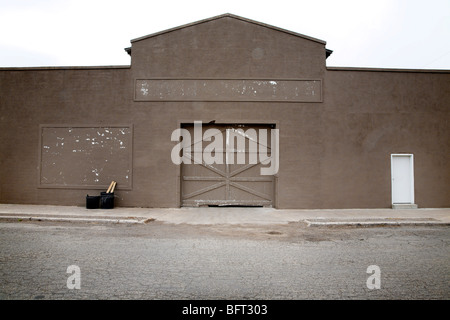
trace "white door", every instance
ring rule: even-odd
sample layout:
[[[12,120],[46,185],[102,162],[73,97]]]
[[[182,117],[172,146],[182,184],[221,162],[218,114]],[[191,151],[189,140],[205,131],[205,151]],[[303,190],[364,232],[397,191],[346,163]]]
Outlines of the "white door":
[[[392,204],[414,204],[414,185],[413,162],[413,154],[391,154],[391,168],[392,190]]]

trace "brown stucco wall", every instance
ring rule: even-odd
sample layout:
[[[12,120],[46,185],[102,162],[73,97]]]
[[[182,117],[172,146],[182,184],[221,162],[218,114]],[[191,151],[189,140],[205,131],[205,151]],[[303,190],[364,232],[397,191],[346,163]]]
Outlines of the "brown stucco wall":
[[[331,68],[327,71],[324,118],[326,124],[324,132],[325,141],[323,175],[324,173],[323,187],[329,200],[327,207],[345,207],[350,198],[364,207],[389,207],[391,199],[390,178],[390,153],[414,153],[415,186],[416,202],[420,207],[445,207],[450,205],[450,165],[449,161],[450,141],[449,118],[450,86],[450,76],[448,72],[393,71],[373,70],[374,71]]]
[[[238,19],[224,17],[132,41],[132,65],[128,67],[0,69],[0,203],[14,203],[84,205],[86,194],[99,194],[131,160],[132,170],[130,181],[118,181],[116,206],[176,207],[180,205],[180,167],[171,163],[170,154],[175,143],[170,140],[171,133],[183,123],[214,120],[218,123],[258,123],[275,124],[280,131],[280,168],[276,178],[275,206],[280,208],[386,208],[391,206],[390,153],[413,153],[415,164],[415,197],[419,207],[450,207],[450,133],[449,128],[450,72],[435,72],[326,68],[324,43]],[[44,187],[40,178],[41,133],[43,125],[74,126],[79,125],[95,127],[125,125],[132,127],[132,143],[129,147],[130,156],[103,175],[95,187],[82,185],[53,188]],[[247,101],[139,101],[135,96],[136,79],[162,79],[315,79],[321,81],[321,100],[317,102]],[[103,162],[111,155],[105,152],[104,159],[90,159],[94,164]],[[62,165],[68,173],[73,165],[68,161]]]
[[[128,109],[130,105],[129,86],[128,76],[129,68],[113,67],[115,68],[48,68],[4,69],[0,71],[0,102],[1,106],[0,147],[1,156],[0,177],[0,201],[4,203],[81,204],[87,192],[94,192],[90,190],[56,189],[39,188],[40,146],[41,125],[46,124],[71,126],[77,124],[97,126],[104,124],[126,123],[131,120],[123,118],[129,114]],[[70,171],[71,163],[64,163],[65,167]]]

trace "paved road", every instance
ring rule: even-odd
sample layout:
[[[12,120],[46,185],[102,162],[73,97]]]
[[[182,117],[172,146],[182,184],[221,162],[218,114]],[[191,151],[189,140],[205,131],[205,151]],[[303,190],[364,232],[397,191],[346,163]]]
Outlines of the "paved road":
[[[122,225],[79,223],[22,222],[0,222],[0,299],[384,299],[450,299],[450,228],[441,226],[413,227],[347,228],[308,227],[297,223],[269,226],[196,226],[165,224],[154,222],[143,225]],[[367,268],[373,264],[379,267],[380,289],[369,289],[367,282],[375,286],[377,273],[367,273]],[[79,289],[69,287],[79,285]]]

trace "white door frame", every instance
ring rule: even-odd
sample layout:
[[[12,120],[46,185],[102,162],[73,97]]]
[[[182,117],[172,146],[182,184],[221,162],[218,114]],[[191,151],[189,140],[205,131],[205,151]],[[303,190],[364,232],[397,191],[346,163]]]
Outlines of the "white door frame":
[[[408,157],[410,162],[410,191],[409,189],[410,195],[410,204],[414,204],[415,201],[414,196],[414,158],[413,154],[391,154],[391,200],[392,204],[396,204],[394,202],[394,167],[393,163],[395,157]]]

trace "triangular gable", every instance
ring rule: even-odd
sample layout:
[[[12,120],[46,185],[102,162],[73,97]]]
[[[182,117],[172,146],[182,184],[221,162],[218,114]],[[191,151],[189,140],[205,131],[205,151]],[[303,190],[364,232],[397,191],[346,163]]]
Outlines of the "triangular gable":
[[[169,29],[131,40],[132,47],[124,49],[132,56],[133,64],[132,69],[136,78],[146,79],[158,77],[177,77],[181,76],[194,78],[211,77],[215,76],[248,79],[289,79],[293,78],[320,79],[325,68],[325,59],[331,52],[325,48],[326,42],[297,33],[230,14],[225,14]]]

